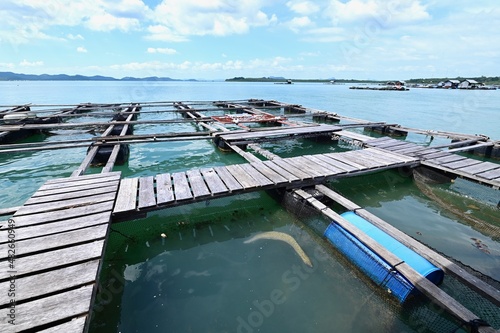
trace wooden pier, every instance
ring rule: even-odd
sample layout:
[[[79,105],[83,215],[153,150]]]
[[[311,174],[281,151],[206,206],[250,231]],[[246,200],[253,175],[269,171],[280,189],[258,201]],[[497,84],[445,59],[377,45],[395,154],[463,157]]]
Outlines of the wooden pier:
[[[498,189],[500,185],[500,164],[466,157],[456,153],[469,149],[459,146],[469,143],[475,145],[494,145],[498,143],[483,137],[450,133],[433,133],[466,141],[440,146],[428,147],[387,137],[375,138],[348,129],[358,127],[383,126],[401,128],[398,124],[374,123],[274,101],[248,100],[250,101],[213,102],[216,108],[195,109],[190,103],[174,102],[152,103],[150,107],[162,107],[161,112],[180,112],[184,120],[139,121],[134,118],[141,113],[142,104],[109,104],[101,107],[125,110],[125,119],[108,122],[0,125],[0,130],[8,131],[57,128],[102,127],[103,135],[77,142],[12,144],[0,146],[0,153],[72,148],[76,145],[90,147],[81,164],[70,177],[50,180],[44,184],[21,206],[0,210],[0,215],[14,214],[8,221],[0,222],[0,261],[9,264],[9,232],[15,234],[16,253],[11,267],[0,272],[0,290],[7,290],[15,280],[15,332],[87,332],[110,223],[144,217],[149,212],[161,209],[255,191],[279,189],[293,190],[332,218],[339,218],[336,213],[322,206],[302,190],[314,186],[328,196],[385,228],[442,266],[448,272],[468,281],[473,279],[451,263],[430,252],[423,246],[347,200],[331,193],[322,185],[331,180],[400,168],[428,168],[452,178],[459,177]],[[195,168],[178,172],[169,172],[168,168],[156,175],[122,178],[120,172],[113,172],[120,145],[175,141],[210,140],[241,155],[247,162],[223,166]],[[264,142],[323,137],[334,141],[344,140],[354,144],[354,150],[338,153],[308,154],[284,158],[263,149],[259,144]],[[434,286],[422,281],[419,275],[406,266],[400,271],[431,299],[462,321],[477,318]],[[204,132],[139,134],[126,134],[130,125],[165,124],[189,121],[204,128]],[[95,155],[101,145],[112,145],[112,152],[99,173],[86,174]],[[0,331],[10,331],[13,326],[8,322],[12,298],[3,292],[0,297]],[[286,118],[294,112],[302,117],[320,115],[325,119],[341,119],[349,123],[334,125],[292,121]],[[478,282],[474,290],[499,305],[500,291]],[[202,111],[219,110],[226,113],[220,116],[206,116]],[[246,126],[250,123],[267,123],[268,126]],[[121,126],[115,135],[110,133],[115,126]],[[366,235],[360,234],[361,239],[371,243]],[[245,150],[251,148],[259,157]],[[80,111],[93,108],[76,107]],[[273,119],[270,109],[276,113]],[[494,331],[482,328],[482,332]]]
[[[119,172],[50,180],[40,187],[24,205],[18,209],[11,219],[3,224],[0,233],[1,259],[10,266],[0,272],[0,288],[5,291],[14,288],[15,296],[4,292],[0,294],[0,331],[5,332],[39,331],[46,330],[52,332],[83,332],[89,317],[96,289],[96,284],[99,273],[113,207],[120,176]],[[9,244],[15,244],[15,260],[6,261],[9,248]],[[7,230],[13,230],[15,237],[15,243],[9,242],[11,232]],[[15,325],[8,323],[12,312]],[[10,303],[13,298],[17,304],[13,307]]]

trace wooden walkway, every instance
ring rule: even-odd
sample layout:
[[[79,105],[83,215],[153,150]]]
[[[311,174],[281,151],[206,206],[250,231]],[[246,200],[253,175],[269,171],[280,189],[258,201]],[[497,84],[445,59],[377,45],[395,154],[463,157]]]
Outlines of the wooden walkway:
[[[374,148],[337,153],[305,155],[299,157],[281,158],[265,161],[191,170],[185,172],[167,173],[146,177],[122,179],[113,213],[128,219],[137,218],[133,212],[138,213],[230,195],[251,191],[265,190],[283,187],[287,188],[307,186],[321,183],[329,179],[351,176],[405,166],[410,166],[418,164],[418,159]]]
[[[49,180],[14,214],[13,218],[0,227],[0,253],[4,268],[0,273],[0,332],[20,332],[25,330],[51,332],[83,332],[85,327],[96,290],[96,283],[101,265],[100,261],[107,236],[111,214],[120,177],[118,172]],[[13,224],[15,237],[15,260],[9,261],[7,257],[9,252],[8,231]],[[15,326],[8,322],[11,311],[15,311]],[[7,292],[13,286],[16,294],[9,296]],[[16,307],[10,307],[11,300],[15,300]]]
[[[374,147],[395,153],[419,159],[421,165],[426,166],[446,172],[460,177],[466,179],[490,186],[497,189],[500,188],[500,164],[489,162],[485,162],[438,149],[426,147],[400,140],[393,139],[386,137],[365,141],[365,145],[369,147]]]

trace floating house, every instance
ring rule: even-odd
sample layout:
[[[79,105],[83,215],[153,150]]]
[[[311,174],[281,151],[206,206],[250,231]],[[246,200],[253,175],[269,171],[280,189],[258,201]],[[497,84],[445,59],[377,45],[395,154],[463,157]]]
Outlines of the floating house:
[[[457,89],[460,84],[460,81],[458,80],[448,80],[443,83],[442,88],[449,89]]]
[[[482,87],[483,85],[475,80],[469,79],[465,79],[464,81],[460,82],[460,84],[458,86],[459,89],[476,89]]]

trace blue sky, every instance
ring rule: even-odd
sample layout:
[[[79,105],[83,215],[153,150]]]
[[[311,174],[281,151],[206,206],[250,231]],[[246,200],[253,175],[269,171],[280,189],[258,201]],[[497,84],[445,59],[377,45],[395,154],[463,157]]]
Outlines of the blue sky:
[[[250,77],[279,76],[298,78],[405,79],[424,77],[449,77],[500,76],[500,10],[498,0],[326,0],[314,1],[292,0],[2,0],[0,11],[0,71],[10,71],[18,73],[104,75],[118,78],[125,77],[165,76],[183,79],[222,79],[238,76]]]

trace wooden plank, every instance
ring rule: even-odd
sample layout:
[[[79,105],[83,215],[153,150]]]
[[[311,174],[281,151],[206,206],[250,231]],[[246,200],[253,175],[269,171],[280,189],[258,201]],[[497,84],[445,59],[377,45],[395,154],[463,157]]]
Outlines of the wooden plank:
[[[455,156],[450,153],[445,151],[440,151],[435,153],[429,154],[424,156],[424,159],[429,160],[437,159],[442,157],[453,156]]]
[[[75,230],[107,223],[110,221],[110,216],[109,212],[103,212],[101,213],[93,214],[60,221],[41,224],[20,228],[16,228],[16,241],[20,241],[24,239],[32,238]],[[6,243],[8,234],[5,230],[0,229],[0,244]],[[15,219],[16,225],[18,225],[17,219]]]
[[[169,173],[162,174],[156,175],[157,202],[158,205],[167,203],[175,201],[174,195],[171,177]]]
[[[377,148],[368,148],[363,150],[363,152],[369,155],[382,156],[383,156],[388,159],[394,163],[403,163],[416,162],[420,161],[416,158],[403,155],[402,155],[398,153],[385,150]]]
[[[443,164],[458,161],[467,159],[465,157],[457,155],[449,155],[451,156],[446,156],[433,159],[428,160],[430,161],[437,164]]]
[[[101,257],[104,244],[103,240],[93,242],[38,254],[30,256],[17,258],[16,261],[17,276],[21,276],[25,274],[34,273],[39,271],[71,264],[74,264],[83,261],[87,261]],[[0,279],[4,279],[9,278],[10,274],[6,271],[0,271]]]
[[[79,317],[71,320],[68,322],[46,329],[42,331],[39,331],[39,333],[59,333],[76,332],[84,332],[85,325],[86,319],[87,321],[87,316],[82,316],[84,317]]]
[[[86,190],[71,192],[49,195],[42,196],[32,197],[25,202],[24,205],[36,204],[67,200],[70,199],[88,197],[98,194],[113,193],[117,191],[118,187],[118,181],[114,181],[113,185],[102,187],[94,188]]]
[[[311,162],[315,164],[320,166],[327,171],[324,175],[330,176],[343,173],[346,171],[344,170],[339,168],[329,163],[328,163],[323,159],[322,159],[318,157],[322,155],[320,154],[316,154],[318,155],[306,155],[305,157]]]
[[[172,176],[174,189],[174,193],[176,201],[184,200],[193,198],[186,175],[184,172],[173,173]]]
[[[102,168],[101,173],[104,174],[111,172],[114,166],[120,150],[121,149],[121,145],[119,144],[115,144],[113,147],[113,148],[104,167]],[[129,125],[124,125],[124,127],[128,126]]]
[[[60,247],[74,245],[105,238],[108,228],[108,224],[102,224],[96,226],[63,233],[39,237],[35,239],[20,240],[16,242],[16,255],[17,257],[40,251],[49,250]],[[0,244],[0,259],[7,259],[8,255],[9,243]]]
[[[94,174],[84,175],[76,177],[71,177],[61,178],[51,179],[46,181],[45,184],[51,184],[66,183],[70,182],[70,183],[82,181],[95,180],[100,179],[102,182],[105,179],[111,180],[115,180],[120,178],[121,172],[109,172],[111,173],[101,174]]]
[[[364,160],[361,158],[355,155],[351,154],[351,152],[347,152],[343,153],[340,153],[338,159],[344,162],[359,168],[361,170],[365,169],[370,168],[378,167],[379,165],[370,161]]]
[[[77,186],[88,185],[92,184],[97,187],[101,184],[106,181],[111,181],[118,180],[118,177],[112,176],[114,177],[101,178],[89,179],[78,181],[78,177],[72,178],[67,178],[67,182],[56,183],[50,184],[44,184],[38,189],[42,191],[48,190],[59,189],[65,188],[71,191],[73,187]]]
[[[303,171],[300,166],[298,168],[295,166],[291,164],[289,159],[276,159],[272,161],[273,163],[274,164],[285,170],[301,180],[310,179],[312,179],[312,176],[310,174]]]
[[[390,141],[400,141],[389,137],[383,137],[379,138],[373,138],[370,140],[364,141],[365,145],[370,146],[377,147],[382,144],[387,143]]]
[[[261,187],[272,185],[275,184],[270,180],[266,177],[266,176],[262,174],[250,164],[246,163],[244,164],[239,164],[238,166],[240,167],[257,182],[258,182]]]
[[[441,152],[440,150],[432,148],[427,147],[424,149],[419,151],[412,154],[413,156],[417,156],[422,157],[428,155],[437,153]]]
[[[190,170],[185,172],[189,180],[190,186],[191,184],[191,189],[195,198],[199,197],[208,196],[211,194],[209,189],[206,184],[199,170]]]
[[[298,157],[293,157],[284,159],[287,163],[293,166],[297,169],[299,169],[304,173],[309,175],[309,178],[323,177],[325,176],[324,174],[325,170],[323,170],[320,166],[315,164],[307,159],[301,156],[296,156]],[[314,167],[317,166],[317,168]]]
[[[394,164],[394,159],[390,158],[385,155],[370,154],[370,152],[364,149],[362,150],[358,150],[352,151],[351,157],[352,156],[354,156],[364,161],[370,162],[371,163],[375,166],[381,167],[384,166],[388,166]]]
[[[138,178],[125,178],[120,181],[120,185],[116,199],[113,211],[115,213],[134,210],[136,209],[137,196],[138,186]]]
[[[277,173],[283,177],[289,182],[297,181],[301,179],[297,177],[291,173],[281,167],[275,163],[273,161],[279,160],[280,159],[276,159],[272,161],[269,161],[263,161],[262,163],[270,169]]]
[[[455,170],[455,169],[459,169],[468,166],[470,166],[481,163],[483,162],[477,160],[471,159],[466,159],[464,160],[459,160],[459,161],[442,164],[444,167]]]
[[[112,193],[107,193],[95,195],[90,197],[79,198],[60,201],[53,202],[49,202],[37,204],[33,204],[26,206],[22,206],[14,215],[14,217],[24,215],[34,214],[44,212],[54,211],[61,210],[69,210],[76,207],[85,206],[92,204],[104,202],[109,201],[113,201],[115,198],[115,192],[110,192]]]
[[[139,189],[138,204],[138,208],[152,207],[156,205],[155,193],[154,182],[154,176],[143,177],[139,178]]]
[[[272,169],[261,162],[257,162],[255,163],[251,163],[251,166],[270,180],[275,184],[279,184],[288,183],[288,179],[287,179]]]
[[[476,176],[484,178],[489,180],[493,180],[499,178],[500,176],[500,168],[496,168],[498,169],[495,169],[477,174]]]
[[[226,192],[228,192],[228,188],[224,185],[224,183],[220,177],[217,174],[213,168],[205,168],[200,170],[200,171],[204,178],[211,193],[214,194],[218,194]]]
[[[393,147],[403,146],[407,146],[409,144],[408,142],[394,139],[394,140],[382,143],[382,144],[377,145],[378,148],[387,149]]]
[[[39,190],[32,195],[33,198],[37,197],[41,197],[49,195],[53,195],[58,194],[76,192],[103,187],[107,187],[119,184],[119,179],[114,180],[104,181],[98,185],[99,184],[87,184],[75,186],[68,188],[59,188],[48,190]]]
[[[349,210],[353,211],[357,209],[360,209],[361,207],[353,202],[342,196],[336,192],[324,185],[316,185],[315,188],[320,192]]]
[[[313,158],[312,160],[309,155],[303,155],[305,156],[292,157],[291,159],[295,161],[298,161],[299,165],[302,165],[304,169],[305,167],[307,173],[313,174],[318,177],[326,177],[334,175],[336,173],[334,169],[331,169],[327,167],[325,167],[321,164],[320,163],[316,163]]]
[[[395,145],[388,147],[378,147],[386,150],[398,152],[398,151],[406,149],[415,147],[415,144],[407,142],[405,142],[402,144]]]
[[[15,327],[17,333],[31,328],[57,322],[79,316],[88,313],[93,290],[93,286],[86,286],[78,289],[69,291],[26,303],[20,304],[16,306],[16,325]],[[7,332],[13,327],[4,320],[0,321],[0,331]]]
[[[333,165],[338,168],[345,170],[348,173],[361,170],[360,167],[354,166],[348,163],[348,161],[342,161],[337,158],[341,157],[342,156],[338,154],[340,153],[327,153],[329,154],[324,154],[316,157],[321,159],[325,159],[328,163]]]
[[[238,165],[229,165],[225,167],[239,183],[246,189],[257,187],[259,186],[259,183],[255,180],[244,170]]]
[[[40,213],[35,215],[30,215],[20,216],[15,218],[16,223],[16,227],[21,227],[45,223],[64,219],[65,220],[77,217],[90,215],[99,212],[111,211],[113,205],[113,201],[108,201],[106,202],[73,208],[74,209],[49,212]]]
[[[226,168],[227,167],[214,167],[214,170],[220,178],[224,183],[227,188],[228,188],[230,192],[235,191],[241,190],[244,188],[243,187],[233,176]]]
[[[95,281],[97,277],[97,273],[99,265],[99,260],[94,260],[63,268],[21,278],[16,278],[16,302],[41,296],[90,283]],[[10,302],[11,297],[8,297],[8,293],[0,293],[0,305],[4,305]],[[10,281],[0,283],[0,288],[7,288],[2,290],[8,290]]]
[[[500,168],[500,164],[493,163],[489,162],[483,162],[481,163],[469,166],[462,168],[459,169],[459,171],[469,173],[474,175],[477,174],[498,168]]]
[[[14,207],[4,208],[0,209],[0,216],[10,215],[16,212],[21,206],[16,206]]]
[[[426,149],[426,147],[415,145],[415,146],[403,149],[400,149],[394,150],[398,153],[403,155],[407,155],[419,152]]]

